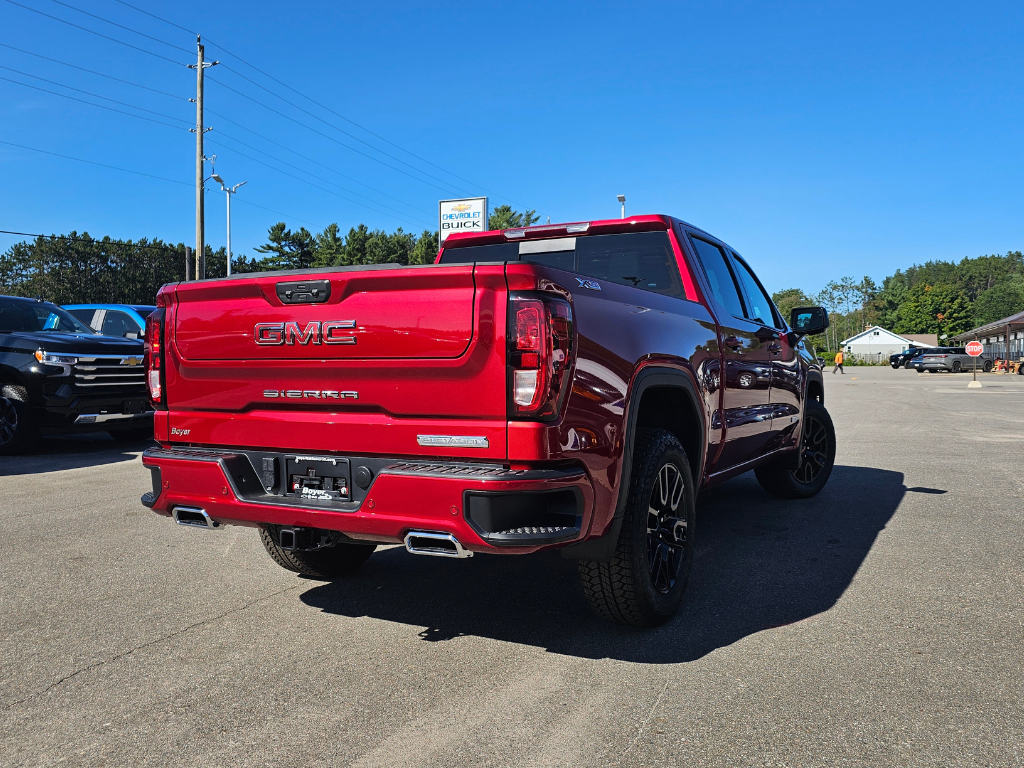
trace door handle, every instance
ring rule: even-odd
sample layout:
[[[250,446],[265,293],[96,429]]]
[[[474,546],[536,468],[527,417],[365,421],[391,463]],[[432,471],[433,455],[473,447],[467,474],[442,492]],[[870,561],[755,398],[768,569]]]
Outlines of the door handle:
[[[736,349],[742,346],[743,342],[735,336],[727,336],[723,341],[724,344],[732,349]]]

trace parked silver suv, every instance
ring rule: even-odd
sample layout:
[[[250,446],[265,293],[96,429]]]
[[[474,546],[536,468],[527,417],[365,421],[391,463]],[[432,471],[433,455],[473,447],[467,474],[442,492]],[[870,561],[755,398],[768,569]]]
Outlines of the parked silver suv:
[[[976,358],[977,370],[986,372],[990,371],[994,364],[992,359],[989,355],[985,354],[975,358],[967,354],[964,347],[956,348],[940,348],[920,357],[919,369],[923,371],[932,372],[944,371],[956,373],[963,371],[970,371],[974,369]]]

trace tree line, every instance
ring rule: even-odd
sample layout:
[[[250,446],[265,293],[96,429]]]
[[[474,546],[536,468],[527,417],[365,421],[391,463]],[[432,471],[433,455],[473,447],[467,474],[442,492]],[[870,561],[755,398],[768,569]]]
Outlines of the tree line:
[[[838,350],[841,341],[875,324],[900,334],[933,334],[951,337],[1024,310],[1024,252],[1012,251],[1005,254],[965,258],[958,262],[934,260],[896,272],[885,278],[880,287],[868,276],[859,281],[849,276],[829,283],[818,293],[810,295],[795,287],[774,293],[772,298],[787,317],[791,308],[810,304],[825,306],[830,313],[831,325],[826,338],[816,339],[818,347],[833,351]]]
[[[161,285],[185,280],[185,243],[171,244],[156,238],[122,241],[106,237],[99,239],[74,231],[66,235],[43,237],[15,244],[0,255],[0,294],[42,298],[59,304],[82,303],[152,304]],[[372,230],[361,224],[344,234],[334,222],[315,235],[304,228],[292,231],[281,221],[270,228],[267,243],[254,249],[260,256],[232,255],[232,271],[239,273],[383,263],[418,264],[432,263],[438,254],[438,233],[427,230],[418,236],[399,228],[393,232]],[[519,212],[506,205],[496,207],[489,217],[489,228],[497,230],[529,225],[539,220],[534,210]],[[226,276],[226,250],[206,245],[206,278]]]
[[[957,262],[935,260],[894,272],[878,285],[870,278],[843,277],[810,295],[795,287],[776,292],[772,297],[786,318],[795,306],[822,305],[829,310],[831,325],[826,335],[812,340],[818,350],[836,351],[841,341],[876,323],[897,333],[932,333],[951,336],[1024,310],[1024,253],[1016,251],[965,259]],[[185,245],[144,238],[137,241],[122,241],[71,232],[67,235],[40,238],[15,244],[0,255],[0,294],[45,298],[56,303],[152,303],[160,285],[185,279]],[[417,236],[400,228],[391,232],[359,225],[343,234],[336,223],[315,234],[303,228],[292,231],[281,221],[270,228],[266,243],[255,248],[256,254],[233,256],[233,271],[239,273],[383,263],[426,264],[434,261],[438,251],[438,233],[427,230]],[[495,208],[488,220],[490,230],[533,225],[539,218],[534,210],[519,212],[506,205]],[[226,275],[225,249],[206,246],[206,276],[212,278]]]

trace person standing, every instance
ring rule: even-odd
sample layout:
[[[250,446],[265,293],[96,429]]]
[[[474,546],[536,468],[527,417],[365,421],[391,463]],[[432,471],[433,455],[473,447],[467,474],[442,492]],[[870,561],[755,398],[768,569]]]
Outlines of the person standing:
[[[841,374],[846,375],[843,369],[843,365],[844,357],[843,352],[840,350],[835,357],[835,365],[832,372],[834,375],[838,369]]]

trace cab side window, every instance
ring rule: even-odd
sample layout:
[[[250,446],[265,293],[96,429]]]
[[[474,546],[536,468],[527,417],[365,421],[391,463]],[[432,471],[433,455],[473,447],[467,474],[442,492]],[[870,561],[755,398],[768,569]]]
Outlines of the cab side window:
[[[588,277],[678,298],[686,298],[673,251],[666,231],[603,235],[576,238],[575,246],[578,263],[575,271]]]
[[[729,313],[737,317],[745,317],[744,308],[740,297],[739,290],[722,249],[712,243],[691,235],[689,239],[698,257],[711,288],[713,296],[720,305],[726,308]]]
[[[91,309],[73,309],[68,311],[69,313],[88,326],[95,328],[93,325],[95,310]]]
[[[112,310],[108,310],[104,319],[101,331],[102,334],[107,336],[124,337],[129,333],[138,333],[139,329],[137,325],[130,316],[123,312]]]
[[[745,291],[747,300],[747,318],[764,325],[776,328],[782,328],[774,309],[771,300],[758,282],[749,266],[733,253],[733,262],[736,266],[737,276]]]

